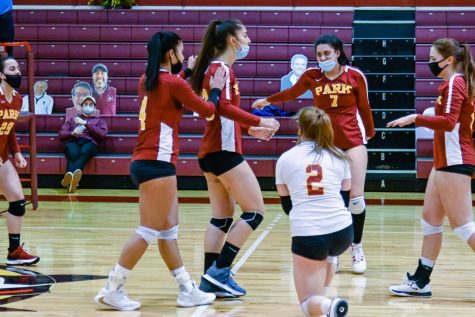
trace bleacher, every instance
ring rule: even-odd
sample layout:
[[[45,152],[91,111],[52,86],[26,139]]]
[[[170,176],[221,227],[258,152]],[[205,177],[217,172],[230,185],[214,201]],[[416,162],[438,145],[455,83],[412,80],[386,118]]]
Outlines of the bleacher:
[[[242,108],[249,111],[253,100],[279,91],[281,77],[290,71],[289,59],[295,54],[302,53],[309,57],[309,67],[316,64],[312,42],[322,33],[336,33],[345,43],[345,51],[351,57],[353,11],[274,11],[158,10],[20,10],[14,11],[16,39],[30,41],[36,56],[35,69],[36,78],[48,81],[48,92],[55,100],[54,115],[37,115],[37,140],[39,156],[38,168],[39,174],[64,174],[66,161],[63,154],[64,144],[58,140],[57,132],[64,121],[66,108],[71,107],[70,92],[76,81],[91,81],[90,70],[95,63],[100,62],[109,66],[109,84],[118,89],[117,116],[105,117],[110,130],[107,140],[100,147],[98,156],[89,162],[84,172],[93,175],[129,175],[128,166],[131,153],[136,141],[138,118],[137,83],[146,66],[146,42],[157,31],[168,30],[177,32],[184,40],[185,56],[198,53],[202,36],[209,21],[216,18],[223,19],[231,17],[242,20],[252,41],[250,53],[246,60],[236,62],[234,69],[239,80]],[[291,118],[280,118],[281,128],[277,136],[268,142],[245,136],[243,140],[243,151],[249,163],[258,177],[274,177],[275,160],[295,143],[296,126]],[[204,129],[205,121],[187,112],[180,126],[180,141],[181,155],[176,167],[179,176],[201,176],[196,156]],[[281,105],[285,111],[295,111],[304,104],[312,105],[311,101],[298,100]],[[17,124],[17,136],[21,144],[27,137],[25,125]]]

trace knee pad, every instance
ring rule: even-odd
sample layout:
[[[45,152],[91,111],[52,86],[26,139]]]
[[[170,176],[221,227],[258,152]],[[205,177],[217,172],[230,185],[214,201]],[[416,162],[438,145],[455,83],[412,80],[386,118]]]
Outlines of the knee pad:
[[[475,222],[473,221],[470,222],[462,226],[455,228],[454,228],[453,232],[464,241],[467,242],[468,242],[472,235],[475,234]]]
[[[350,199],[349,206],[348,208],[351,213],[356,215],[361,214],[365,211],[365,207],[366,207],[365,203],[364,196],[359,196],[361,197],[352,198]]]
[[[301,306],[301,309],[305,317],[312,317],[308,310],[308,303],[310,299],[309,297],[308,299],[307,299],[303,302],[302,302],[300,306]]]
[[[421,224],[423,236],[426,236],[436,234],[443,233],[443,225],[438,226],[434,226],[428,223],[423,219],[421,219]]]
[[[337,265],[338,263],[338,257],[334,256],[328,256],[327,258],[327,262],[331,264]]]
[[[233,218],[225,218],[221,219],[215,218],[211,218],[210,223],[212,225],[219,229],[225,233],[227,233],[233,221]]]
[[[159,239],[162,240],[177,240],[178,238],[178,225],[166,230],[160,230],[159,233]]]
[[[9,205],[8,212],[12,215],[19,217],[20,217],[24,216],[25,212],[25,207],[26,203],[25,199],[24,199],[13,202],[10,202]]]
[[[139,226],[136,230],[136,234],[139,236],[149,244],[154,241],[158,239],[160,234],[159,231],[142,226]]]
[[[263,219],[263,215],[261,213],[257,212],[243,212],[241,216],[242,221],[243,219],[254,231],[259,226]]]

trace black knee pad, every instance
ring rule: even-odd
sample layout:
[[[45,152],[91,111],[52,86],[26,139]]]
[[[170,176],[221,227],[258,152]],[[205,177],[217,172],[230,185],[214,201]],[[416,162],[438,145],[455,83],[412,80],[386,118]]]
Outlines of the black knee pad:
[[[25,208],[26,202],[24,199],[13,202],[10,202],[9,205],[8,212],[13,215],[16,216],[20,217],[24,216],[25,212]]]
[[[221,219],[215,218],[211,218],[210,223],[211,224],[225,233],[227,233],[229,230],[233,221],[233,218],[227,218]]]
[[[254,231],[259,226],[263,219],[263,215],[261,213],[255,212],[243,212],[241,216],[241,219],[247,222],[247,223]]]

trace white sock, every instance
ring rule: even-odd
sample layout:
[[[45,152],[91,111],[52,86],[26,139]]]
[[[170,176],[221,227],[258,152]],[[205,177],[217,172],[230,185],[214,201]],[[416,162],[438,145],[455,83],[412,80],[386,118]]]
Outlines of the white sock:
[[[321,310],[324,315],[326,315],[330,312],[329,311],[331,304],[331,300],[327,298],[323,299],[325,300],[322,300],[321,306]]]
[[[171,275],[174,277],[175,277],[179,274],[183,272],[186,272],[186,270],[184,266],[180,267],[174,270],[170,271]]]
[[[323,296],[326,296],[328,291],[329,287],[324,287],[323,292]]]
[[[122,285],[125,283],[125,280],[131,271],[131,270],[127,269],[122,266],[118,264],[116,264],[112,270],[109,275],[107,288],[110,290],[116,290]]]
[[[422,265],[427,266],[433,268],[435,264],[435,261],[433,261],[429,259],[424,257],[420,257],[421,263]]]
[[[181,267],[172,271],[170,271],[179,285],[181,291],[190,291],[193,287],[193,282],[190,275],[189,274],[186,270],[184,266]]]

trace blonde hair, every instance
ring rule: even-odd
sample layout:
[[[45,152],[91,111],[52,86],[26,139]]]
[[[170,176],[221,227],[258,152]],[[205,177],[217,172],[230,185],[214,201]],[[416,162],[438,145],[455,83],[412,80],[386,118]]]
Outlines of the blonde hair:
[[[297,112],[296,118],[300,131],[301,138],[309,139],[315,141],[315,150],[317,154],[321,154],[323,148],[338,158],[344,160],[349,161],[349,156],[333,144],[334,136],[330,118],[323,110],[313,107],[304,107]]]

